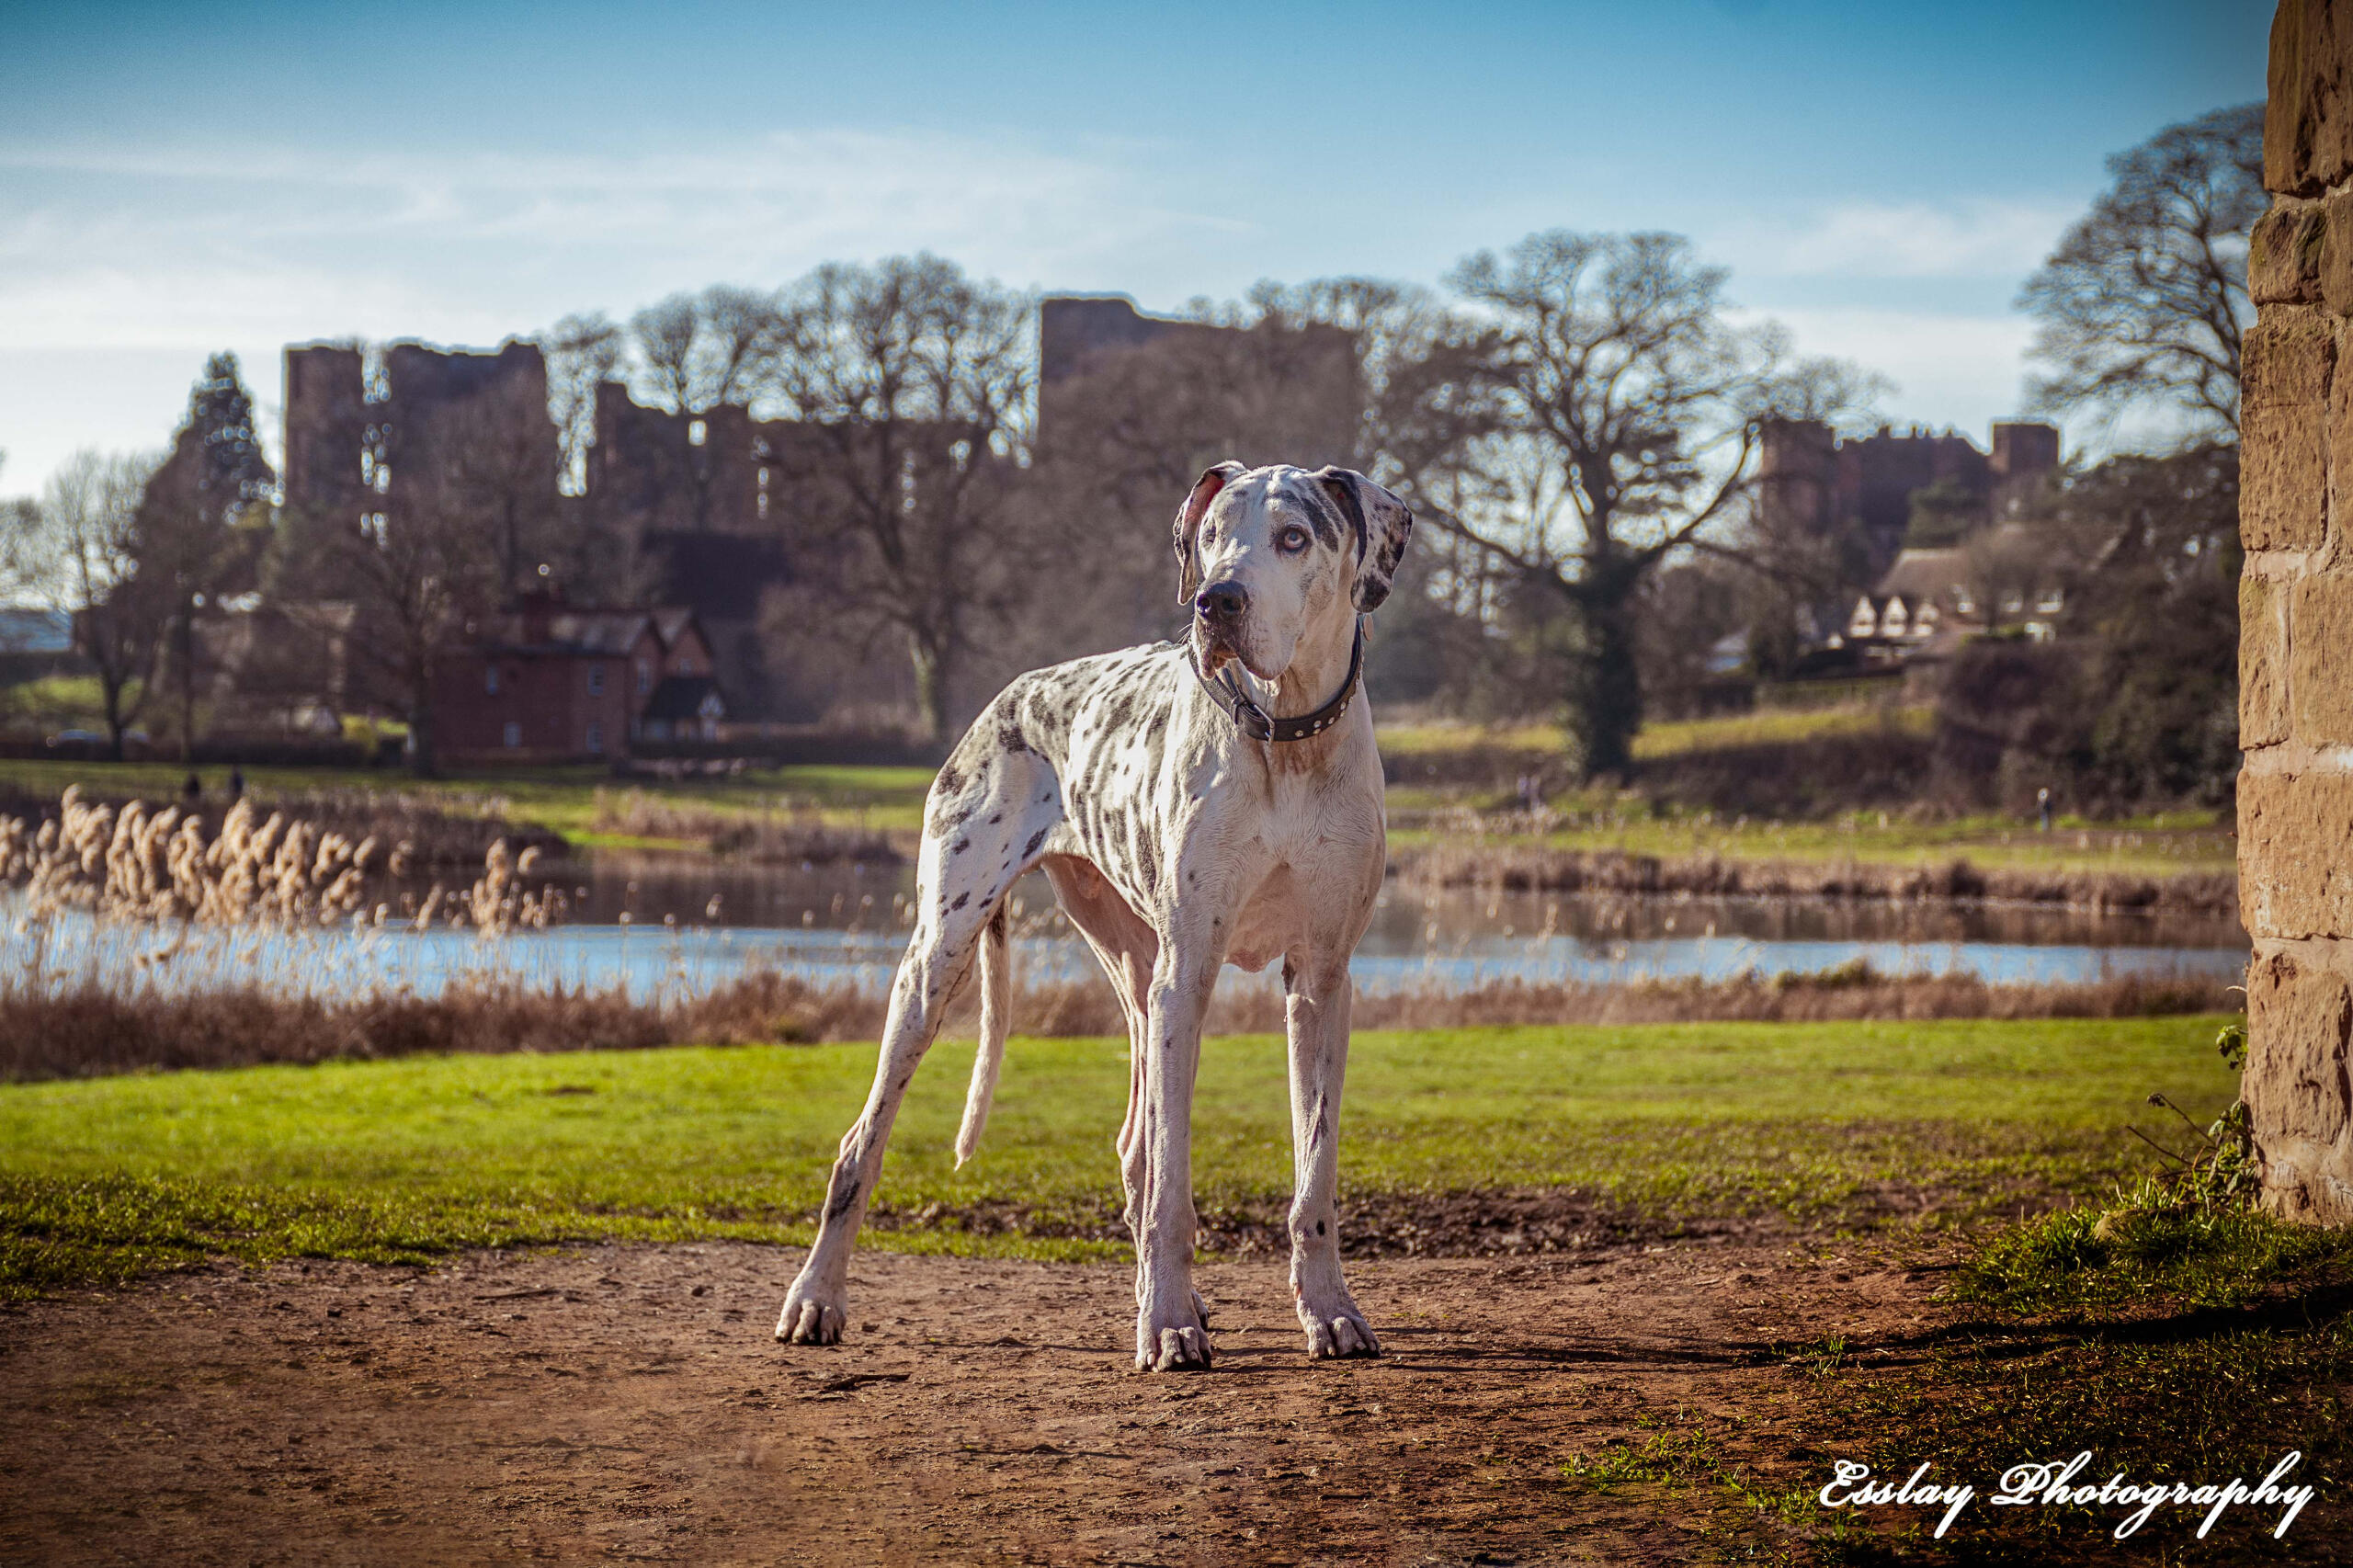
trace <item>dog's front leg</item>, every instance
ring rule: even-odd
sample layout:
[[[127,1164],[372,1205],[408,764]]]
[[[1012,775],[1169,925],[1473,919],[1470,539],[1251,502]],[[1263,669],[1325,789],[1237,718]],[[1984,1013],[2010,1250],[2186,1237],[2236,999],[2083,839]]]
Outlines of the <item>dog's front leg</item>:
[[[1137,1365],[1140,1370],[1206,1369],[1212,1353],[1199,1300],[1192,1286],[1191,1272],[1197,1220],[1191,1188],[1190,1119],[1202,1022],[1223,953],[1186,953],[1182,942],[1165,942],[1154,979],[1144,1040],[1141,1137],[1143,1172],[1137,1277]]]
[[[1348,1045],[1352,984],[1344,957],[1301,969],[1285,960],[1286,1009],[1295,1163],[1295,1194],[1289,1222],[1292,1249],[1291,1285],[1312,1358],[1380,1355],[1380,1345],[1352,1297],[1341,1268],[1336,1206],[1336,1165],[1340,1106]]]

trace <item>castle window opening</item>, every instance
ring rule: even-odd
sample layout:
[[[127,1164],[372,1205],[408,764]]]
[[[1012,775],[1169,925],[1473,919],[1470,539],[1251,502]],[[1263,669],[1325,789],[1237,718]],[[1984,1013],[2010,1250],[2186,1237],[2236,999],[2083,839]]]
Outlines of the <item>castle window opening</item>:
[[[495,665],[487,665],[484,672],[484,690],[487,695],[496,695],[500,690],[499,673]]]
[[[503,744],[508,749],[519,749],[522,744],[522,725],[518,721],[509,720],[505,722],[503,730]]]
[[[590,695],[603,695],[605,688],[605,666],[600,663],[592,663],[588,665],[587,676],[587,687]]]
[[[690,445],[700,448],[706,444],[708,432],[707,422],[701,419],[697,419],[690,422],[688,427],[688,438]]]
[[[640,659],[636,665],[636,686],[638,695],[642,696],[650,693],[653,686],[653,665],[650,660]]]
[[[585,748],[591,755],[602,755],[605,749],[603,726],[600,722],[592,721],[586,725],[585,737]]]

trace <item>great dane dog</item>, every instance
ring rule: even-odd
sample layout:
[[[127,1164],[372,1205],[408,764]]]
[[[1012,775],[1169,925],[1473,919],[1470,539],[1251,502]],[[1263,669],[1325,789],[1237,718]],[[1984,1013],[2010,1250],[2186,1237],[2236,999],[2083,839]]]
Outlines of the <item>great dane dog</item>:
[[[1344,1279],[1336,1229],[1336,1139],[1352,995],[1348,966],[1385,874],[1384,789],[1368,704],[1359,699],[1365,616],[1385,599],[1413,523],[1407,506],[1358,472],[1225,462],[1204,472],[1179,506],[1173,528],[1182,602],[1193,611],[1188,639],[1076,660],[1017,677],[983,712],[942,767],[926,802],[914,934],[897,971],[872,1089],[834,1165],[816,1242],[785,1301],[776,1335],[797,1344],[835,1343],[845,1329],[847,1263],[906,1087],[977,957],[981,981],[981,1038],[956,1153],[971,1157],[987,1117],[1006,1038],[1009,975],[1004,897],[1017,877],[1042,865],[1063,909],[1095,950],[1121,1000],[1131,1041],[1131,1097],[1118,1142],[1137,1265],[1136,1366],[1147,1369],[1206,1369],[1211,1358],[1204,1302],[1192,1287],[1191,1107],[1204,1014],[1222,964],[1256,972],[1279,957],[1285,990],[1297,1191],[1290,1215],[1292,1290],[1311,1358],[1377,1356],[1380,1346]]]

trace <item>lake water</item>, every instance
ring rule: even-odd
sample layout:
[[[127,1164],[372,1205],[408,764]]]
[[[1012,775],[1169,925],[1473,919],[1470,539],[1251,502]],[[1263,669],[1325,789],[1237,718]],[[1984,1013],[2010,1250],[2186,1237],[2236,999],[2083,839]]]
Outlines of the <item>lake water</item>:
[[[1819,971],[1862,959],[1884,974],[1972,973],[1995,983],[2080,982],[2131,974],[2242,977],[2249,947],[2234,922],[1991,905],[1425,892],[1389,885],[1351,968],[1361,991],[1458,990],[1500,981],[1602,983]],[[462,975],[600,987],[625,981],[635,993],[708,985],[757,963],[818,981],[885,988],[904,946],[913,872],[899,867],[752,868],[689,857],[605,856],[553,869],[574,900],[571,924],[486,942],[465,931],[319,932],[290,937],[256,932],[208,933],[162,966],[142,959],[160,945],[153,931],[92,929],[86,921],[60,921],[48,930],[40,960],[58,971],[96,965],[113,981],[195,983],[225,969],[334,990],[376,985],[434,994]],[[1031,981],[1077,981],[1097,973],[1093,956],[1054,909],[1044,878],[1034,875],[1015,890],[1017,972]],[[6,943],[23,955],[30,938],[20,932]],[[1275,983],[1230,973],[1224,983]]]

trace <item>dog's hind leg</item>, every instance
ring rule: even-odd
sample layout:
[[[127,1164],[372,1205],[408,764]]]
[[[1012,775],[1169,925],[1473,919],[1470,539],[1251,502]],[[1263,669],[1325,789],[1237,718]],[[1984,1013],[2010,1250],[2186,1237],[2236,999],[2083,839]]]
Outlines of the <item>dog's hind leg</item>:
[[[835,1344],[847,1323],[847,1263],[878,1177],[893,1119],[915,1071],[937,1034],[947,1006],[972,970],[983,934],[1010,884],[1038,858],[1040,847],[1063,816],[1052,774],[1033,754],[996,754],[966,773],[959,765],[961,747],[935,785],[918,859],[917,920],[896,974],[872,1086],[861,1115],[843,1137],[810,1256],[790,1288],[775,1332],[779,1339],[804,1344]]]

